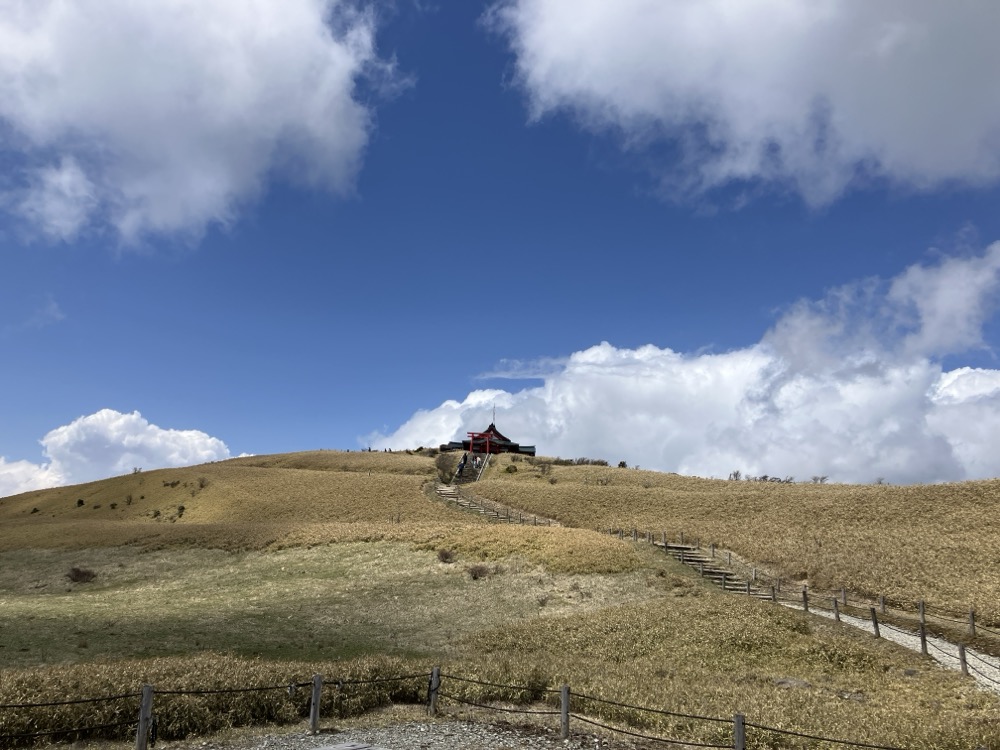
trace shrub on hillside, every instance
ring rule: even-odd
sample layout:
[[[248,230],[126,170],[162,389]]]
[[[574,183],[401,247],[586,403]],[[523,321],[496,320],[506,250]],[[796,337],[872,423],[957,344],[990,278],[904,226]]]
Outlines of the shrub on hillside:
[[[88,569],[78,567],[74,566],[65,576],[72,582],[77,583],[85,583],[93,581],[96,576],[96,573]]]
[[[488,577],[492,572],[489,566],[481,564],[477,564],[467,568],[467,572],[472,580],[479,580]]]

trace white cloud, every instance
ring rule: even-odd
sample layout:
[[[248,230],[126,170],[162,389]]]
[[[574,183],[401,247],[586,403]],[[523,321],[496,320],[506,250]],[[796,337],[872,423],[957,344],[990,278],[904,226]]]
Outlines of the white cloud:
[[[993,82],[1000,58],[994,32],[1000,22],[1000,3],[942,3],[937,0],[887,0],[880,2],[794,2],[766,0],[501,0],[487,15],[488,24],[507,38],[516,58],[516,77],[528,97],[532,118],[566,111],[589,129],[619,133],[627,147],[640,149],[657,141],[669,143],[677,153],[657,174],[666,190],[676,195],[703,193],[735,181],[764,182],[790,188],[816,206],[833,200],[850,186],[878,177],[908,189],[925,190],[953,182],[979,185],[1000,179],[1000,92]]]
[[[475,391],[462,402],[449,401],[436,409],[420,411],[392,434],[370,436],[373,448],[436,445],[486,427],[495,401],[498,427],[513,440],[536,445],[543,455],[600,458],[693,475],[725,477],[732,471],[806,478],[824,474],[836,481],[868,482],[880,477],[897,483],[930,482],[1000,476],[1000,456],[993,447],[1000,443],[1000,370],[960,368],[943,373],[939,357],[982,345],[982,327],[1000,288],[1000,242],[978,256],[942,258],[936,265],[914,265],[887,283],[874,278],[831,291],[824,300],[794,304],[754,346],[721,354],[684,354],[652,346],[620,350],[606,342],[574,354],[540,386],[515,392]]]
[[[110,225],[127,244],[156,233],[200,234],[211,223],[230,224],[244,205],[255,199],[273,176],[342,193],[350,191],[371,127],[371,113],[355,94],[359,82],[391,83],[396,74],[374,51],[375,20],[342,0],[227,0],[138,3],[127,0],[0,0],[0,148],[17,166],[21,184],[3,202],[52,238],[71,240],[87,227]]]
[[[136,467],[146,469],[185,466],[230,458],[229,450],[223,441],[196,430],[164,429],[149,423],[138,411],[127,414],[104,408],[93,414],[81,417],[46,434],[41,440],[47,462],[36,464],[24,460],[8,462],[0,456],[0,496],[53,486],[81,483],[130,472]]]

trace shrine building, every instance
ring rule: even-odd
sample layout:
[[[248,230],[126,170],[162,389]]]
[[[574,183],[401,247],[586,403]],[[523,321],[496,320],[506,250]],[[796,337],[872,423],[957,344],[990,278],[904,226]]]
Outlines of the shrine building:
[[[462,450],[475,453],[512,453],[535,456],[535,446],[521,445],[512,441],[500,433],[492,422],[484,432],[467,432],[468,438],[462,441],[452,441],[439,447],[441,451],[453,451]]]

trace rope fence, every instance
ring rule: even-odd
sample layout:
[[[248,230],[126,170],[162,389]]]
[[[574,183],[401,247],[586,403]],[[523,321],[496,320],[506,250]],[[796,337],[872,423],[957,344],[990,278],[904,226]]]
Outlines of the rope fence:
[[[320,732],[320,710],[324,688],[342,691],[345,686],[371,686],[379,684],[427,679],[427,710],[432,716],[436,713],[439,699],[494,712],[542,717],[560,716],[561,738],[568,740],[571,720],[619,735],[670,745],[745,750],[747,746],[747,730],[792,736],[808,740],[876,750],[906,750],[901,748],[819,736],[747,722],[743,714],[738,713],[729,718],[705,716],[642,706],[582,693],[573,694],[567,684],[556,689],[543,685],[530,686],[500,683],[442,672],[437,666],[432,671],[379,678],[324,681],[323,675],[315,674],[311,681],[295,682],[286,685],[193,689],[155,689],[150,685],[144,685],[141,692],[70,700],[1,705],[2,710],[23,710],[141,698],[137,718],[129,721],[83,724],[79,726],[0,734],[0,746],[11,747],[18,743],[45,737],[120,738],[113,730],[135,729],[135,750],[147,750],[156,743],[157,720],[154,710],[154,696],[201,696],[272,691],[288,691],[290,700],[295,688],[312,688],[309,703],[309,732],[314,735]],[[717,728],[698,734],[690,727],[685,726],[691,737],[665,737],[615,725],[602,716],[601,705],[671,719],[712,724]],[[528,695],[523,706],[509,704],[517,701],[504,701],[507,705],[495,705],[498,701],[441,689],[444,680],[476,688],[498,689]],[[558,708],[539,708],[527,707],[540,696],[559,695]],[[591,706],[594,712],[581,713],[571,710],[571,702]],[[730,737],[726,744],[708,741],[720,733]],[[757,747],[764,738],[754,738],[753,745]]]
[[[834,739],[787,730],[750,723],[748,722],[745,726],[763,731],[817,741],[848,746],[864,748],[868,748],[876,750],[902,750],[904,749],[891,746],[876,745],[845,740]]]
[[[919,618],[922,633],[928,633],[928,618],[947,624],[948,638],[975,643],[977,648],[996,649],[994,655],[1000,657],[1000,643],[984,643],[982,636],[987,635],[1000,639],[1000,629],[977,621],[977,612],[970,607],[967,618],[961,620],[953,611],[921,601],[911,608],[898,601],[888,601],[885,596],[878,596],[877,601],[849,601],[846,588],[824,593],[822,598],[800,584],[788,582],[766,572],[741,559],[729,551],[710,543],[707,548],[702,546],[700,540],[687,537],[682,531],[671,538],[663,528],[659,532],[633,529],[605,528],[601,531],[623,540],[642,541],[662,548],[685,564],[700,570],[704,577],[709,569],[718,583],[731,592],[741,592],[778,603],[832,612],[836,616],[849,610],[866,615],[874,607],[881,615],[904,619]],[[799,591],[801,598],[787,595],[790,589]],[[958,629],[966,631],[960,637]],[[893,627],[880,622],[883,627]],[[830,601],[837,601],[832,607]]]
[[[724,748],[733,748],[731,744],[724,745],[701,743],[688,740],[683,740],[669,739],[640,733],[615,727],[602,723],[574,714],[570,714],[571,717],[586,724],[597,727],[616,733],[628,736],[667,744],[680,745],[687,747]]]

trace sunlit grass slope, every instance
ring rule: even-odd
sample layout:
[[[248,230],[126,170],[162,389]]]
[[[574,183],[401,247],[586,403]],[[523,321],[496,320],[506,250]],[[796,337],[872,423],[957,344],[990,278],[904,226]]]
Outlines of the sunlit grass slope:
[[[292,537],[300,544],[351,538],[397,537],[411,533],[415,527],[478,523],[475,518],[460,513],[433,499],[428,490],[435,477],[433,459],[404,453],[350,453],[321,451],[274,456],[250,457],[186,468],[142,472],[85,484],[40,491],[0,499],[0,549],[34,547],[116,545],[136,542],[168,544],[178,543],[241,548],[259,548]]]
[[[722,543],[751,558],[819,579],[864,568],[847,566],[855,552],[876,569],[885,548],[913,525],[921,542],[900,558],[925,566],[917,580],[931,580],[947,550],[936,542],[933,523],[905,512],[895,489],[712,482],[655,473],[594,467],[536,468],[506,456],[474,491],[576,527],[544,527],[492,524],[448,506],[430,492],[436,476],[433,458],[417,455],[320,452],[238,459],[186,469],[155,471],[0,499],[0,703],[85,697],[134,689],[140,684],[233,687],[233,679],[268,686],[321,671],[331,678],[444,665],[446,670],[503,683],[573,684],[574,690],[671,710],[726,717],[742,710],[759,722],[801,731],[919,748],[1000,747],[999,700],[914,654],[771,604],[722,594],[653,547],[617,540],[595,529],[612,526],[678,530]],[[280,696],[255,694],[177,701],[161,706],[164,738],[265,719],[289,722],[303,712]],[[945,521],[979,545],[988,523],[969,524],[967,508],[950,508]],[[27,714],[3,714],[0,733],[38,729]],[[491,688],[451,686],[477,701],[498,697]],[[965,505],[988,507],[982,485],[970,485]],[[599,716],[642,726],[642,717],[615,709]],[[73,566],[93,572],[93,581],[73,583],[66,576]],[[418,681],[395,699],[417,700],[426,682]],[[68,713],[45,718],[61,727],[75,718]],[[908,507],[931,503],[916,489]],[[688,731],[664,720],[649,729]],[[885,569],[865,574],[894,580]],[[718,740],[710,727],[700,739]],[[95,720],[80,707],[80,721]]]
[[[589,466],[544,466],[544,458],[532,463],[503,455],[475,488],[480,495],[535,513],[551,516],[565,523],[593,529],[624,528],[667,532],[675,540],[680,531],[703,542],[724,546],[785,578],[832,590],[842,587],[874,597],[880,594],[911,607],[920,598],[961,615],[971,607],[993,624],[1000,624],[1000,511],[1000,480],[917,486],[788,484],[703,479],[649,471]]]

